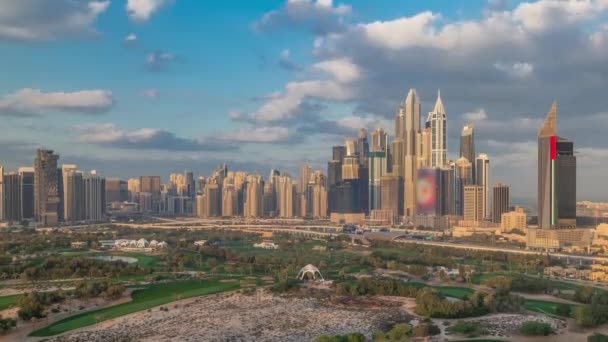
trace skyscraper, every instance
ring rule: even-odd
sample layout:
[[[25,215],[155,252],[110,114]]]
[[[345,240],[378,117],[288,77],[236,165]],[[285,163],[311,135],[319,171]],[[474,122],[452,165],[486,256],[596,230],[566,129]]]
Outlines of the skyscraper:
[[[491,209],[490,180],[490,161],[486,153],[480,153],[476,160],[476,165],[474,169],[476,170],[476,184],[483,187],[483,215],[485,219],[491,219]]]
[[[89,221],[98,222],[103,220],[103,214],[105,211],[105,182],[93,169],[90,173],[83,177],[84,184],[85,204],[85,219]]]
[[[370,150],[368,141],[367,136],[367,131],[365,128],[361,128],[359,131],[357,143],[357,155],[359,159],[359,163],[364,166],[367,167],[367,166],[369,151]]]
[[[127,182],[117,178],[106,178],[106,200],[108,203],[119,202],[124,202],[128,200],[129,196],[128,186]]]
[[[61,175],[62,179],[61,190],[63,202],[62,201],[63,207],[63,219],[67,221],[68,219],[68,212],[67,214],[68,209],[68,205],[66,204],[67,190],[67,180],[68,174],[72,171],[76,171],[77,169],[77,165],[71,164],[63,164],[61,170]]]
[[[472,221],[479,222],[484,220],[483,212],[483,187],[478,185],[468,185],[464,187],[464,221]]]
[[[160,177],[158,176],[140,176],[140,192],[145,193],[149,193],[151,196],[151,207],[149,208],[152,213],[158,213],[159,209],[160,199],[160,190],[161,192]]]
[[[556,102],[554,101],[539,132],[538,139],[538,228],[545,229],[576,228],[576,159],[572,141],[556,136]]]
[[[412,216],[416,214],[416,193],[417,171],[418,159],[417,155],[418,145],[418,139],[420,132],[420,119],[421,105],[419,97],[414,89],[410,89],[404,102],[397,112],[395,134],[396,138],[404,141],[404,156],[402,169],[404,181],[404,216]]]
[[[18,169],[21,180],[21,212],[22,219],[27,220],[34,219],[34,177],[35,172],[33,167],[22,167]]]
[[[19,222],[22,220],[21,199],[21,176],[15,172],[4,175],[4,221],[13,222]]]
[[[196,187],[193,172],[188,170],[185,171],[186,189],[186,197],[193,199],[195,199],[196,193]]]
[[[461,134],[460,141],[460,158],[464,157],[469,161],[474,164],[475,160],[475,147],[474,132],[474,128],[472,124],[468,124],[463,127]],[[476,178],[476,174],[475,165],[473,165],[472,172],[472,179],[475,180]]]
[[[300,166],[300,178],[299,182],[300,186],[300,192],[304,194],[306,193],[306,189],[310,180],[312,174],[312,170],[310,166],[306,164],[304,164]]]
[[[443,167],[447,160],[447,129],[446,112],[440,96],[440,92],[438,91],[437,99],[433,111],[429,112],[427,121],[430,125],[431,137],[431,156],[430,167]]]
[[[294,217],[294,194],[291,177],[286,174],[282,174],[278,179],[279,190],[278,197],[279,216],[283,218],[290,218]]]
[[[369,154],[369,184],[368,188],[369,198],[369,210],[380,209],[381,207],[381,178],[387,174],[387,135],[382,129],[378,128],[371,134],[372,140],[371,152]]]
[[[67,170],[63,173],[64,181],[64,220],[67,222],[76,222],[85,220],[86,216],[85,197],[85,189],[83,176],[82,172],[75,170]]]
[[[52,150],[38,149],[37,152],[34,165],[35,172],[34,179],[34,212],[36,221],[44,225],[56,225],[58,222],[58,208],[60,200],[59,196],[57,164],[59,156],[54,154]]]
[[[493,188],[493,203],[492,218],[492,222],[497,223],[501,223],[502,214],[509,212],[509,200],[510,202],[509,193],[509,186],[501,183],[497,183]]]

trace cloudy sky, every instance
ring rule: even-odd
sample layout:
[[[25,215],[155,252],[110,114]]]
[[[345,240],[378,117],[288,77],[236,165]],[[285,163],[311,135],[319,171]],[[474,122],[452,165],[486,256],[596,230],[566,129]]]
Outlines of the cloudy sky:
[[[267,173],[271,167],[294,172],[303,160],[323,170],[331,154],[331,147],[356,134],[359,127],[382,127],[392,133],[394,112],[410,88],[416,88],[423,102],[423,113],[431,110],[439,88],[448,113],[449,157],[456,158],[460,128],[469,121],[476,126],[477,151],[489,153],[492,165],[492,182],[502,181],[510,184],[515,197],[534,198],[536,191],[536,133],[553,99],[558,103],[558,134],[574,140],[578,158],[578,199],[608,199],[608,139],[604,138],[608,128],[608,0],[551,0],[529,1],[357,0],[340,2],[329,0],[207,1],[157,0],[0,0],[0,161],[8,170],[33,163],[34,150],[41,145],[59,152],[61,162],[78,164],[84,170],[96,169],[106,176],[130,177],[145,174],[163,175],[191,168],[197,174],[207,174],[216,165],[226,161],[230,168]]]

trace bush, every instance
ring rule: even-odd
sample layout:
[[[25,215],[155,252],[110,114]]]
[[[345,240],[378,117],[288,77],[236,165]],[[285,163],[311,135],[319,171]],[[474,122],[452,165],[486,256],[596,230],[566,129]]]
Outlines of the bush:
[[[365,342],[366,340],[364,335],[360,333],[350,333],[352,334],[342,335],[331,336],[323,335],[318,337],[313,340],[313,342]]]
[[[608,336],[599,333],[595,333],[595,334],[588,336],[587,341],[588,342],[608,342]]]
[[[464,335],[468,337],[476,337],[482,334],[482,330],[478,322],[471,322],[459,321],[454,325],[447,328],[450,333],[456,333]]]
[[[5,319],[0,317],[0,334],[2,334],[14,327],[16,327],[16,322],[14,319],[8,318]]]
[[[431,323],[420,323],[412,329],[412,336],[415,337],[422,337],[433,336],[437,335],[441,333],[441,331],[439,327]]]
[[[521,333],[526,336],[548,336],[554,332],[552,327],[550,324],[538,321],[526,321],[522,326],[520,330]]]
[[[560,316],[569,317],[571,316],[571,309],[570,305],[562,303],[561,303],[556,306],[556,314]]]

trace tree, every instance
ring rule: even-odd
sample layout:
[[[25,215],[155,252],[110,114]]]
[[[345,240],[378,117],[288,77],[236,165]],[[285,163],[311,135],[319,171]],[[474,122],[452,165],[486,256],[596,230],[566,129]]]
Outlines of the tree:
[[[552,327],[550,324],[538,321],[527,321],[523,323],[523,324],[520,330],[521,333],[526,336],[548,336],[554,332]]]
[[[582,327],[586,328],[593,327],[594,325],[593,313],[590,306],[588,305],[582,305],[575,308],[574,313],[574,318],[577,324]]]
[[[561,303],[556,306],[556,314],[560,316],[569,317],[571,316],[571,306],[567,304],[563,303]]]
[[[591,301],[593,294],[593,290],[591,287],[585,286],[581,286],[576,289],[574,296],[574,300],[581,303],[589,304]]]
[[[387,333],[387,337],[388,337],[390,341],[407,341],[409,338],[410,333],[411,335],[411,328],[408,324],[402,323],[398,323],[400,324],[395,324],[391,330]]]

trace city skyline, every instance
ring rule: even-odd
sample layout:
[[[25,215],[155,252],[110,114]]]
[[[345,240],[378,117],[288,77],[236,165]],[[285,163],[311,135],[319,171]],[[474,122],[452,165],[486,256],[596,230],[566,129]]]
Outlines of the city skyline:
[[[0,51],[8,62],[0,67],[6,81],[0,84],[0,113],[4,135],[0,161],[8,173],[22,166],[33,166],[33,155],[38,147],[53,149],[62,156],[58,163],[78,164],[83,170],[98,170],[105,176],[126,179],[144,174],[164,175],[189,169],[198,175],[208,173],[225,161],[231,168],[264,174],[274,167],[296,175],[302,161],[324,171],[331,152],[327,147],[338,144],[348,137],[357,138],[357,130],[383,128],[393,140],[393,113],[410,88],[417,88],[423,115],[433,110],[439,88],[447,116],[447,159],[457,160],[460,132],[466,122],[475,125],[476,151],[487,153],[492,160],[492,179],[511,184],[511,197],[534,199],[535,177],[524,177],[536,163],[536,132],[548,104],[554,99],[560,104],[560,133],[576,142],[578,199],[605,199],[606,187],[600,178],[607,165],[608,150],[601,138],[608,122],[602,95],[606,66],[599,62],[608,57],[608,41],[601,16],[608,8],[598,1],[560,3],[552,1],[470,2],[452,5],[437,1],[403,3],[388,1],[376,7],[361,1],[332,2],[303,1],[295,11],[283,0],[263,4],[193,4],[167,1],[147,12],[125,7],[124,1],[77,1],[78,5],[62,7],[66,14],[86,14],[87,20],[74,27],[60,26],[50,11],[19,37],[10,30],[0,30]],[[0,15],[0,23],[7,27],[33,18],[32,2],[11,1],[6,5],[17,10]],[[497,45],[462,27],[487,28],[490,21],[504,23],[506,32],[521,32],[513,38],[494,26]],[[577,65],[568,65],[570,50],[585,57]],[[550,63],[543,58],[542,49],[558,52]],[[387,29],[402,32],[399,39],[388,39]],[[393,54],[402,58],[398,63],[387,57]],[[199,13],[195,21],[184,13]],[[223,37],[212,33],[223,27]],[[560,20],[559,29],[549,23]],[[368,58],[369,50],[378,58]]]

